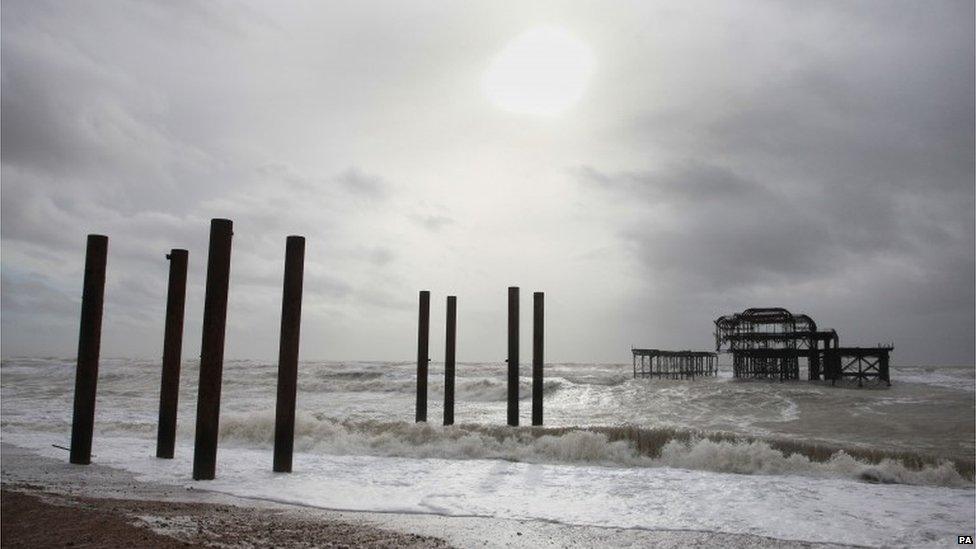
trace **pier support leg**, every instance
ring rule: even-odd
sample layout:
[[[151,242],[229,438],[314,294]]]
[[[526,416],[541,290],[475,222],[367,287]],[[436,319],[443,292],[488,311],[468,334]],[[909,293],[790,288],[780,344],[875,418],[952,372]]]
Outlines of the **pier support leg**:
[[[544,292],[534,292],[533,297],[533,367],[532,404],[532,426],[543,426],[544,367]]]
[[[812,338],[809,344],[810,349],[810,353],[808,357],[808,380],[819,380],[820,378],[819,341]]]
[[[178,404],[185,303],[185,296],[188,260],[188,251],[183,249],[172,249],[166,257],[170,262],[165,322],[160,395],[156,454],[157,458],[172,459],[174,454]]]
[[[519,288],[515,287],[509,287],[508,292],[508,355],[507,359],[508,381],[507,422],[509,426],[517,426],[519,422],[518,404],[519,392]]]
[[[276,405],[273,472],[292,472],[297,381],[303,285],[305,239],[301,236],[288,236],[286,240],[286,252],[284,274]]]
[[[205,296],[200,363],[193,470],[193,480],[212,480],[215,476],[224,347],[232,234],[232,221],[225,219],[213,219],[211,223]]]
[[[427,422],[427,399],[429,352],[429,331],[430,291],[420,291],[419,300],[418,343],[417,368],[417,382],[415,422]]]
[[[107,236],[91,234],[87,238],[87,243],[76,373],[70,453],[70,462],[74,464],[90,464],[99,360],[101,328],[108,240]]]
[[[454,425],[454,417],[455,379],[456,357],[456,296],[447,296],[446,325],[445,373],[444,406],[444,417],[443,421],[444,425]]]
[[[889,356],[887,352],[886,352],[880,356],[878,360],[879,362],[879,378],[887,383],[887,386],[891,387],[889,368]]]

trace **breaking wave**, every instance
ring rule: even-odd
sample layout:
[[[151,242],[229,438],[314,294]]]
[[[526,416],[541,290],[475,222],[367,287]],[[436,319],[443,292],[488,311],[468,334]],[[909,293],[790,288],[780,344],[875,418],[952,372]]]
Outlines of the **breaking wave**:
[[[842,477],[866,482],[965,487],[972,487],[973,464],[910,453],[898,453],[856,448],[834,448],[791,441],[754,439],[716,433],[700,433],[670,429],[648,429],[631,427],[547,428],[470,425],[443,426],[402,422],[342,421],[300,412],[296,418],[295,447],[298,451],[344,455],[364,455],[413,458],[473,459],[497,459],[533,463],[581,464],[626,467],[669,467],[741,474],[785,474],[818,477]],[[271,448],[273,441],[274,413],[249,413],[222,418],[220,433],[222,440],[231,443],[259,444]]]
[[[310,391],[364,393],[392,393],[413,394],[416,390],[416,381],[412,379],[391,379],[378,372],[342,372],[314,376],[303,388]],[[458,398],[478,402],[504,402],[507,398],[507,381],[487,378],[458,379],[455,390]],[[557,379],[548,379],[543,382],[543,390],[546,397],[554,394],[569,382]],[[531,381],[523,379],[520,383],[520,399],[531,398]],[[444,389],[443,382],[439,380],[429,380],[428,389],[435,393],[442,393]]]

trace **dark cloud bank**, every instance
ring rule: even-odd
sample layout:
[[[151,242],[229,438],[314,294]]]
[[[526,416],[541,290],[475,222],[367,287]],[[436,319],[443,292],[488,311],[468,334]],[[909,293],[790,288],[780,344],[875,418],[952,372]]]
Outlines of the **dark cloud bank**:
[[[388,150],[417,150],[415,173],[371,151],[382,137],[408,123],[427,140],[508,139],[497,127],[445,124],[434,106],[424,105],[429,118],[414,122],[418,98],[471,67],[456,65],[465,48],[500,48],[507,37],[479,29],[477,17],[450,9],[416,24],[438,29],[414,56],[415,30],[375,20],[381,6],[303,14],[268,14],[269,6],[201,8],[167,4],[4,2],[2,14],[2,354],[71,356],[76,340],[85,232],[111,235],[104,350],[107,355],[159,355],[167,249],[192,249],[186,352],[197,352],[208,219],[228,216],[236,221],[228,355],[268,357],[275,355],[284,235],[309,234],[303,353],[310,358],[409,358],[413,351],[415,292],[436,276],[455,287],[491,265],[471,264],[472,253],[491,249],[516,264],[529,258],[504,256],[513,234],[480,230],[495,215],[480,189],[437,174],[448,150],[386,138]],[[517,238],[554,234],[546,246],[579,254],[532,268],[523,278],[552,282],[551,357],[568,361],[624,361],[630,343],[707,348],[712,318],[750,306],[783,306],[809,313],[852,345],[895,341],[897,363],[973,363],[976,322],[974,242],[974,8],[970,2],[904,3],[817,3],[787,13],[781,5],[749,2],[732,14],[685,4],[595,15],[582,3],[550,6],[591,41],[602,66],[580,112],[595,145],[556,153],[549,172],[562,179],[546,206],[515,205]],[[467,360],[501,358],[501,307],[482,305],[477,296],[467,321]],[[303,20],[347,22],[334,42]],[[505,145],[489,153],[501,170],[520,162]],[[396,84],[380,95],[364,66]],[[441,203],[454,195],[467,197],[467,215]],[[390,116],[388,125],[352,124],[380,111]],[[472,31],[469,43],[440,31],[453,25]],[[516,29],[535,24],[492,15],[491,21]],[[607,301],[586,294],[616,287],[625,289]],[[386,51],[405,65],[375,62]],[[344,79],[318,81],[333,66]],[[496,276],[492,282],[503,290],[512,280]],[[368,23],[391,38],[378,42]],[[464,155],[483,156],[481,141]]]

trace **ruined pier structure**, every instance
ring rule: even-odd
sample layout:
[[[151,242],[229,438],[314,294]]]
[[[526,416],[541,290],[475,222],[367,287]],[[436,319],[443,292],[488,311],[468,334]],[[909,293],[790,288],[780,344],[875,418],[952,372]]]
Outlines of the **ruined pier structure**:
[[[698,351],[670,351],[654,349],[636,349],[632,349],[634,377],[651,377],[675,379],[682,379],[693,378],[697,376],[708,376],[715,375],[717,370],[717,354],[712,352]]]
[[[889,369],[889,355],[893,345],[879,345],[875,347],[840,347],[838,333],[832,329],[819,329],[815,321],[807,314],[794,314],[784,308],[752,308],[739,313],[722,316],[715,321],[716,351],[729,351],[733,358],[733,374],[735,378],[799,379],[799,359],[805,359],[808,367],[808,380],[836,380],[846,378],[857,379],[859,386],[867,379],[876,379],[890,384]]]

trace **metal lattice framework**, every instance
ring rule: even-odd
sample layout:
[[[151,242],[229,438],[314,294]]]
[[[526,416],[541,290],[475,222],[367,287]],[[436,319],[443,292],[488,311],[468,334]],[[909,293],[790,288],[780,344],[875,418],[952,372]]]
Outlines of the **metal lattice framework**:
[[[653,349],[640,349],[632,348],[634,377],[654,377],[676,379],[693,378],[697,376],[714,376],[717,372],[717,353],[702,351],[673,351]]]
[[[886,382],[890,387],[889,360],[889,354],[893,349],[893,345],[879,345],[875,347],[845,347],[835,348],[824,352],[824,379],[830,379],[834,383],[845,378],[857,380],[858,386],[862,386],[864,381],[872,378]]]
[[[822,341],[824,350],[838,347],[839,339],[835,330],[819,330],[815,321],[807,314],[794,314],[783,308],[751,308],[739,313],[722,316],[715,321],[716,351],[727,351],[733,354],[733,373],[735,377],[789,379],[799,379],[799,357],[808,358],[809,379],[820,379],[820,365],[821,361],[820,346]]]

